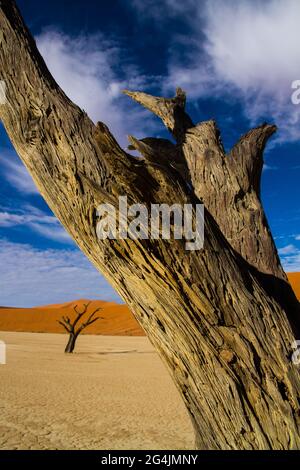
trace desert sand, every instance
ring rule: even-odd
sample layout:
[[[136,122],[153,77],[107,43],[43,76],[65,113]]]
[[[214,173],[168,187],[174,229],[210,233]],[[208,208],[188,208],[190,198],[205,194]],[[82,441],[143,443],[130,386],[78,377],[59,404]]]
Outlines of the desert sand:
[[[63,315],[72,315],[74,304],[81,306],[86,300],[29,309],[0,308],[0,339],[7,344],[7,365],[0,365],[0,449],[193,449],[193,433],[191,424],[181,399],[167,371],[142,330],[126,306],[93,300],[90,309],[102,307],[100,314],[103,318],[84,331],[93,334],[81,335],[78,340],[75,354],[66,356],[63,352],[68,338],[56,321]],[[289,279],[299,299],[300,297],[300,273],[289,273]]]
[[[69,355],[63,353],[67,335],[52,334],[0,332],[0,340],[5,341],[7,345],[7,364],[0,367],[0,449],[189,449],[193,447],[193,431],[183,404],[167,371],[146,337],[119,337],[86,335],[78,338],[76,353]]]
[[[89,314],[99,307],[102,309],[96,315],[102,317],[98,321],[89,326],[82,334],[120,335],[129,336],[144,336],[145,334],[126,305],[112,302],[106,302],[99,300],[93,300],[81,299],[76,301],[65,303],[40,307],[26,308],[8,308],[0,307],[0,331],[40,332],[57,333],[65,333],[64,328],[57,322],[63,315],[67,316],[74,317],[74,306],[77,305],[79,310],[82,310],[83,304],[91,302],[88,311]]]

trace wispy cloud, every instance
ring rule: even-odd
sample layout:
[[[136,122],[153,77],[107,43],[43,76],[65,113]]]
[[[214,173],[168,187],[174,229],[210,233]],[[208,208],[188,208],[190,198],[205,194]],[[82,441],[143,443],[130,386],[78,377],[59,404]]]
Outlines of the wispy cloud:
[[[275,171],[273,170],[278,170],[278,167],[269,165],[265,163],[264,163],[263,167],[263,171],[267,171],[271,170]]]
[[[38,190],[33,181],[29,173],[21,161],[19,160],[14,152],[5,150],[1,150],[0,154],[1,168],[5,179],[15,188],[21,193],[24,193],[25,195],[38,194]]]
[[[0,210],[0,228],[6,228],[6,229],[18,226],[24,226],[44,237],[62,243],[73,243],[71,238],[59,222],[57,218],[46,214],[38,209],[28,205],[14,212],[10,210]]]
[[[150,115],[141,108],[133,105],[127,97],[123,96],[121,92],[122,88],[139,89],[146,89],[155,82],[155,77],[145,77],[141,71],[128,59],[128,53],[122,50],[117,43],[105,39],[101,34],[88,36],[82,35],[75,37],[71,37],[56,30],[46,30],[36,38],[38,47],[50,71],[65,93],[77,104],[88,113],[93,120],[105,122],[123,147],[127,146],[127,134],[143,135],[146,128],[154,128],[155,124]]]
[[[281,255],[289,255],[294,254],[297,250],[297,249],[294,245],[290,244],[278,249],[278,253]]]
[[[29,228],[40,235],[53,241],[56,241],[62,243],[72,244],[74,243],[70,236],[63,227],[59,223],[55,217],[54,219],[56,223],[48,224],[37,222],[33,222],[29,224]]]
[[[101,34],[95,35],[81,35],[74,38],[52,29],[47,29],[36,38],[38,46],[51,72],[66,94],[77,104],[88,113],[94,121],[102,121],[106,123],[122,146],[128,147],[127,135],[132,134],[138,137],[150,136],[156,129],[157,124],[150,114],[141,107],[137,106],[127,97],[122,95],[121,90],[125,88],[136,89],[145,89],[155,81],[155,77],[145,77],[137,67],[126,58],[126,53],[115,43],[104,38]],[[13,150],[1,149],[0,154],[1,171],[6,181],[25,196],[40,194],[27,170]],[[45,234],[46,230],[40,226],[36,229]]]
[[[105,280],[78,250],[40,250],[26,244],[13,243],[0,238],[0,265],[6,268],[0,270],[0,305],[25,307],[70,301],[79,298],[86,298],[121,301],[118,296]]]
[[[286,272],[299,272],[300,270],[300,249],[293,245],[288,245],[278,250],[280,255],[282,264]]]

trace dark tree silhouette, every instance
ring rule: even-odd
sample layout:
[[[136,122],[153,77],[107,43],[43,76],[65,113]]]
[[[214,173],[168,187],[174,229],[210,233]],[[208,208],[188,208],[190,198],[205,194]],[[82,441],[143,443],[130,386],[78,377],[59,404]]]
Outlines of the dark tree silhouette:
[[[95,317],[96,313],[102,309],[98,308],[91,313],[87,318],[87,320],[80,324],[79,323],[87,313],[89,305],[92,303],[83,304],[83,311],[78,311],[78,306],[75,304],[74,309],[76,316],[72,321],[68,316],[62,316],[61,320],[58,320],[58,323],[62,325],[69,334],[69,339],[65,349],[65,353],[73,353],[75,347],[76,341],[80,333],[87,327],[102,317]]]

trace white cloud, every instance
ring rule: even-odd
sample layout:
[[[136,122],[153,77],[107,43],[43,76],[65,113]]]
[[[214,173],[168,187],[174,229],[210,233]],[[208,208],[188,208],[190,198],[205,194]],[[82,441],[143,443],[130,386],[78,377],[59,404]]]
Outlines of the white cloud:
[[[281,261],[284,268],[286,272],[299,272],[300,270],[300,249],[296,247],[293,247],[293,249],[288,246],[286,250],[286,253],[282,253],[281,256]]]
[[[36,208],[30,205],[27,205],[17,211],[13,212],[10,210],[0,210],[0,228],[9,228],[19,226],[24,226],[46,238],[63,243],[73,243],[71,238],[56,217],[48,215]]]
[[[26,244],[14,243],[0,239],[0,265],[6,268],[0,270],[0,305],[22,307],[65,302],[80,298],[85,298],[120,301],[119,297],[115,292],[79,250],[40,250]]]
[[[29,228],[44,237],[57,242],[63,243],[74,244],[73,240],[64,228],[58,221],[56,218],[52,218],[56,221],[50,225],[44,223],[36,222],[32,222],[29,224]]]
[[[193,14],[188,16],[189,33],[183,40],[186,52],[190,46],[190,54],[184,53],[188,60],[183,64],[177,54],[170,56],[168,90],[178,86],[184,87],[193,99],[205,96],[226,97],[237,96],[242,102],[247,116],[253,125],[269,116],[279,127],[280,132],[277,138],[281,140],[297,140],[300,136],[300,105],[296,106],[291,103],[291,83],[300,77],[300,56],[299,52],[300,32],[299,24],[300,18],[300,2],[296,0],[238,1],[230,0],[226,2],[218,0],[212,0],[204,2],[195,2]],[[173,49],[177,48],[176,42]]]
[[[269,165],[265,163],[264,163],[263,167],[263,171],[276,170],[278,170],[278,167]]]
[[[283,266],[286,272],[299,272],[300,270],[300,249],[294,245],[290,244],[278,249],[278,250],[281,260]],[[293,238],[294,238],[299,241],[300,237],[300,236],[295,236],[294,234]]]
[[[16,157],[14,153],[10,151],[1,151],[1,168],[3,172],[5,179],[15,188],[20,192],[29,195],[34,194],[38,194],[38,190],[33,181],[29,173],[26,168],[20,160],[16,160]]]
[[[0,211],[0,227],[4,227],[6,228],[15,226],[20,225],[28,225],[32,223],[43,223],[52,224],[56,223],[56,219],[52,216],[40,215],[36,215],[28,213],[29,214],[23,213],[15,213],[4,211]]]
[[[70,37],[58,31],[47,30],[36,38],[38,47],[50,71],[65,93],[78,105],[87,112],[94,121],[101,121],[108,125],[114,135],[122,146],[128,146],[126,135],[131,134],[141,136],[146,128],[154,125],[149,114],[140,107],[134,106],[129,98],[123,96],[121,92],[122,88],[136,89],[145,88],[154,82],[154,77],[145,77],[135,66],[124,59],[125,51],[123,51],[115,44],[104,39],[101,35]]]
[[[287,255],[294,254],[297,250],[297,249],[294,245],[290,244],[286,246],[278,249],[278,253],[281,255]]]
[[[204,28],[207,40],[206,49],[213,62],[214,67],[218,75],[227,81],[246,91],[252,89],[270,91],[281,94],[284,86],[288,85],[290,93],[291,80],[298,75],[300,62],[298,44],[300,36],[299,27],[300,5],[298,0],[274,0],[265,2],[222,2],[216,0],[207,4],[207,22]]]

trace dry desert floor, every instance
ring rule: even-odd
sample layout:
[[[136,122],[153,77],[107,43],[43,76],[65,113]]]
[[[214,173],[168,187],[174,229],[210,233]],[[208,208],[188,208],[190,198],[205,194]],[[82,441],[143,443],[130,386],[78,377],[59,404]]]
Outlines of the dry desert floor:
[[[191,449],[193,445],[193,434],[191,425],[181,400],[165,368],[146,337],[102,336],[87,335],[79,337],[75,354],[66,356],[63,352],[68,336],[61,334],[0,332],[0,339],[7,344],[7,365],[0,365],[0,449]]]

